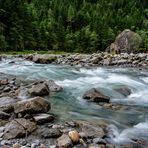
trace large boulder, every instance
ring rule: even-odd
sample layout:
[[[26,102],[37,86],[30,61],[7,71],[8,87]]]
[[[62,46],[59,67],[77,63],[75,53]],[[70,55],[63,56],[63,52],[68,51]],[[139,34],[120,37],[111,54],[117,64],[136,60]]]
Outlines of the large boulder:
[[[37,54],[38,55],[33,55],[32,60],[32,61],[36,63],[47,64],[54,62],[57,60],[57,56],[56,55],[48,54],[41,55]]]
[[[123,53],[125,52],[130,53],[136,51],[139,47],[142,41],[141,37],[136,33],[128,29],[126,29],[118,35],[115,40],[115,42],[110,45],[107,49],[108,52],[115,53]]]
[[[37,127],[35,123],[30,121],[31,120],[27,120],[23,118],[19,118],[19,119],[12,120],[12,121],[7,124],[6,124],[4,133],[3,138],[6,139],[20,138],[21,137],[27,136],[27,134],[29,134],[34,131]]]
[[[49,89],[46,83],[36,83],[38,84],[34,84],[29,90],[29,93],[33,96],[44,96],[49,95]]]
[[[10,97],[4,97],[0,98],[0,111],[7,112],[8,113],[13,111],[14,110],[14,106],[13,105],[15,104],[16,100]]]
[[[83,94],[83,99],[84,99],[95,102],[99,103],[102,102],[109,103],[110,99],[109,97],[104,95],[100,92],[94,88],[91,89],[85,92],[84,96]]]
[[[14,112],[17,113],[27,113],[31,114],[36,113],[45,113],[49,111],[50,109],[50,103],[46,100],[44,98],[38,97],[34,97],[36,98],[33,98],[25,100],[20,101],[14,104]]]

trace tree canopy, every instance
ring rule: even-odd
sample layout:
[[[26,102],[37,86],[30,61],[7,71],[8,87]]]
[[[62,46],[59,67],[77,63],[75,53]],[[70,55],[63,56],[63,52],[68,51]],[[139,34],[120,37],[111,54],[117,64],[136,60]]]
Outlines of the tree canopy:
[[[85,53],[90,52],[101,51],[105,50],[110,43],[114,41],[115,37],[122,31],[127,28],[138,33],[142,37],[143,41],[140,48],[148,49],[148,0],[81,0],[41,0],[43,1],[35,0],[0,0],[0,51],[7,51],[11,50],[15,51],[30,50],[52,50],[56,51],[77,52],[83,52]]]

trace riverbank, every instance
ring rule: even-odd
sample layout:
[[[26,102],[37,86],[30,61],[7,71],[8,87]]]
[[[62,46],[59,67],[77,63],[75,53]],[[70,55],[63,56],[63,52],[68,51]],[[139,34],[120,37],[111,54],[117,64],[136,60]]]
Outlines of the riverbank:
[[[85,54],[75,54],[69,55],[71,54],[55,55],[47,55],[49,54],[43,55],[29,55],[25,57],[25,58],[34,62],[37,63],[47,64],[50,63],[63,65],[64,64],[74,66],[86,67],[93,66],[111,66],[130,67],[143,67],[147,68],[148,64],[148,54],[144,53],[134,54],[129,54],[125,53],[121,54],[109,54],[104,52],[102,53],[96,53],[87,55]]]
[[[21,57],[34,62],[36,63],[45,64],[52,64],[67,65],[81,67],[91,67],[106,66],[125,67],[135,67],[144,68],[148,68],[148,53],[128,54],[129,53],[115,54],[111,54],[104,52],[100,53],[86,54],[46,54],[35,54],[19,55],[15,55],[15,57]],[[3,57],[9,56],[7,55],[0,55]]]

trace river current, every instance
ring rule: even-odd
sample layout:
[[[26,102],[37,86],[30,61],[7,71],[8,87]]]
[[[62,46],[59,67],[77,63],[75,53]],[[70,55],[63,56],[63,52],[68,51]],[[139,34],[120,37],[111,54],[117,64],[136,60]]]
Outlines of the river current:
[[[110,124],[110,130],[114,132],[114,137],[112,137],[112,141],[116,143],[129,142],[133,138],[139,137],[148,141],[148,70],[142,70],[130,68],[117,68],[113,67],[107,68],[103,67],[93,68],[85,68],[65,66],[54,65],[44,64],[36,64],[32,62],[26,61],[22,59],[13,59],[3,59],[0,63],[0,73],[1,73],[18,77],[20,80],[28,82],[38,80],[54,80],[58,84],[64,88],[62,92],[51,94],[51,97],[47,97],[51,103],[51,112],[58,116],[61,121],[68,120],[86,120],[97,123],[102,122],[106,122]],[[113,110],[102,107],[94,103],[88,102],[82,99],[84,92],[92,88],[96,88],[105,94],[111,97],[111,102],[122,105],[124,107],[117,110]],[[123,96],[113,89],[120,87],[125,86],[131,89],[132,93],[127,97]]]

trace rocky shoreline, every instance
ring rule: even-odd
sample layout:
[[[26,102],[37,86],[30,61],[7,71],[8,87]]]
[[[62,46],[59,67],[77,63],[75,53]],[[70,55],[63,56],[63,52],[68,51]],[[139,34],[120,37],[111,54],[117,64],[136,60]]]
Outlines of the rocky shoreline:
[[[30,60],[36,63],[47,64],[54,64],[67,65],[83,67],[102,66],[108,66],[127,67],[133,67],[148,68],[148,53],[141,53],[135,54],[131,53],[131,54],[126,53],[116,54],[112,54],[104,52],[100,53],[96,53],[87,55],[88,54],[71,54],[55,55],[51,54],[39,55],[38,54],[23,56],[28,60]]]

